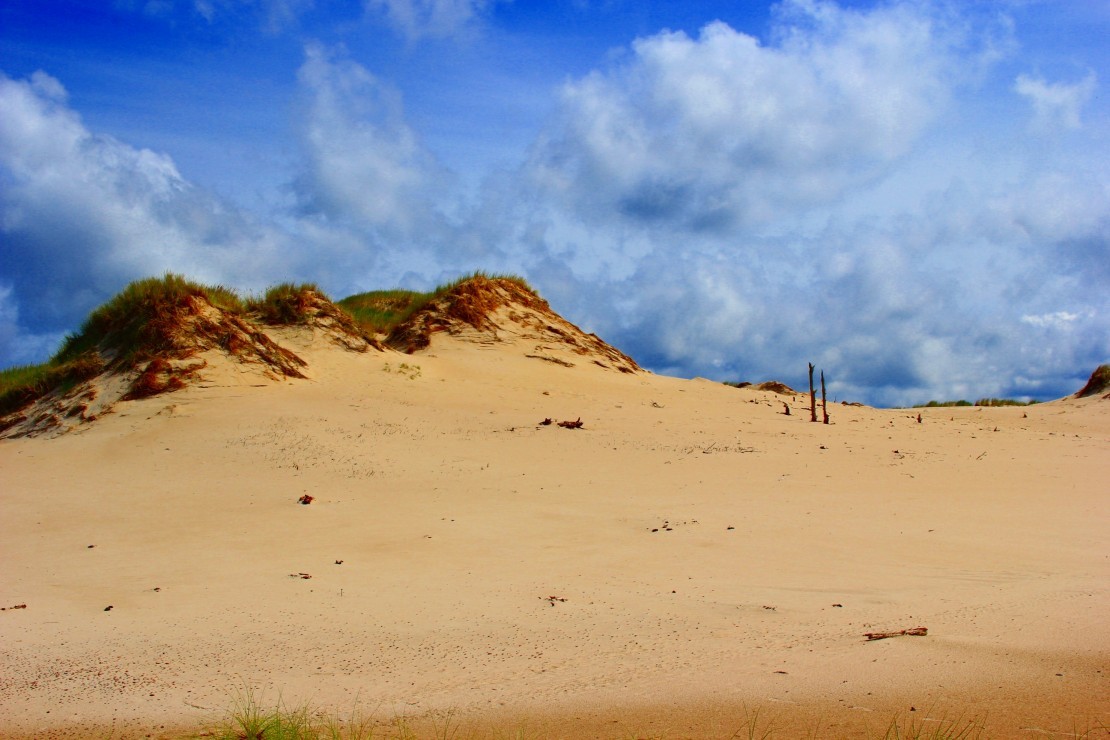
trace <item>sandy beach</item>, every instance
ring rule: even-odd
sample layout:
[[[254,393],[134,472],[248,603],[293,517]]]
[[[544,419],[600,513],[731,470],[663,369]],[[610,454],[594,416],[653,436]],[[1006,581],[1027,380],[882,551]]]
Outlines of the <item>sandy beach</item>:
[[[831,424],[810,423],[807,397],[619,370],[521,335],[439,334],[424,352],[344,351],[307,328],[288,329],[279,338],[308,362],[307,379],[268,380],[250,366],[212,360],[196,383],[180,391],[117,404],[114,411],[62,435],[0,440],[0,560],[0,734],[4,737],[177,737],[220,715],[240,691],[344,711],[356,704],[385,718],[451,716],[469,728],[529,728],[544,737],[730,737],[756,712],[785,736],[880,737],[894,716],[977,719],[990,737],[1058,737],[1110,724],[1110,504],[1110,399],[1072,398],[1025,407],[921,409],[894,410],[830,403]],[[919,628],[928,634],[868,641],[864,634]]]

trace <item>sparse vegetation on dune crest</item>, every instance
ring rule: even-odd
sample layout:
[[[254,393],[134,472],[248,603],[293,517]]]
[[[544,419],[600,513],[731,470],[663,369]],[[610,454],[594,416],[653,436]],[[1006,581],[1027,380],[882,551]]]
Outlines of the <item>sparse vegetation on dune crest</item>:
[[[95,377],[106,368],[98,352],[89,352],[72,360],[66,361],[53,361],[40,365],[14,367],[0,372],[0,417],[13,413],[56,389],[67,390],[75,384]]]
[[[412,291],[396,289],[372,291],[358,294],[339,300],[337,305],[349,313],[364,331],[375,334],[388,334],[394,327],[403,322],[432,299],[435,293],[423,293]]]
[[[508,282],[535,296],[535,291],[525,279],[517,275],[488,273],[483,271],[477,271],[440,285],[430,292],[422,292],[398,289],[372,291],[347,297],[336,303],[348,312],[363,329],[371,333],[387,335],[434,301],[462,285],[473,281]]]
[[[90,379],[107,370],[140,372],[126,397],[138,398],[184,387],[185,380],[200,367],[176,368],[172,363],[204,350],[218,347],[233,355],[257,357],[281,375],[298,377],[303,362],[262,335],[253,323],[304,323],[307,306],[323,301],[314,285],[281,285],[268,291],[263,297],[246,301],[230,287],[205,285],[170,272],[160,278],[149,278],[133,282],[90,314],[78,331],[66,337],[57,353],[43,365],[16,368],[0,373],[0,415],[8,415],[57,390],[66,391],[72,385]],[[342,319],[353,325],[344,313]]]
[[[137,356],[151,355],[174,347],[175,333],[182,312],[192,298],[201,298],[214,307],[237,314],[244,310],[244,303],[237,293],[223,286],[206,286],[176,274],[168,273],[161,278],[148,278],[130,283],[119,293],[91,313],[77,333],[67,336],[58,352],[49,362],[54,363],[69,361],[91,350],[109,351],[114,354],[113,363],[122,363]]]
[[[1034,405],[1040,402],[1034,399],[1026,401],[1015,399],[991,398],[981,398],[972,403],[966,400],[948,401],[939,402],[934,399],[924,404],[917,404],[911,408],[939,408],[962,407],[992,407],[1015,406],[1025,406]]]
[[[1034,399],[1026,401],[1015,399],[993,398],[981,398],[976,401],[974,405],[981,407],[1021,406],[1037,405],[1038,401]]]
[[[320,299],[331,302],[324,292],[313,283],[294,284],[290,283],[284,283],[268,288],[262,297],[249,299],[246,304],[247,310],[258,317],[263,323],[273,325],[293,325],[307,323],[312,316],[311,309]]]
[[[1086,385],[1081,390],[1076,393],[1076,397],[1082,398],[1100,394],[1108,394],[1104,397],[1110,397],[1107,391],[1110,391],[1110,364],[1103,364],[1093,371]]]
[[[205,286],[169,272],[161,278],[150,278],[134,282],[89,315],[78,332],[68,335],[55,355],[44,364],[10,369],[0,373],[0,415],[7,415],[58,389],[65,390],[74,384],[94,377],[105,370],[148,359],[173,347],[175,325],[183,306],[192,298],[201,298],[212,305],[237,314],[245,308],[236,292],[222,286]]]
[[[553,315],[548,304],[521,277],[494,275],[478,272],[438,287],[422,304],[414,306],[405,320],[392,328],[385,340],[387,346],[409,353],[428,347],[434,333],[468,326],[479,331],[496,329],[492,316],[496,310],[511,303],[521,307]]]
[[[526,281],[519,276],[491,274],[479,271],[445,284],[428,293],[394,290],[364,293],[333,303],[315,283],[283,283],[269,288],[261,296],[245,298],[225,285],[206,285],[174,273],[134,281],[90,314],[78,331],[67,336],[56,354],[44,364],[10,368],[0,372],[0,416],[8,416],[58,389],[64,391],[107,370],[136,370],[140,371],[129,397],[136,398],[184,387],[186,379],[198,368],[178,368],[171,363],[206,349],[219,348],[234,356],[251,356],[274,368],[279,375],[299,377],[302,361],[261,334],[259,326],[303,325],[321,321],[333,328],[333,338],[347,348],[359,350],[378,345],[374,335],[390,332],[432,301],[472,282],[493,281],[515,285],[540,301]],[[476,313],[466,314],[466,307],[480,311],[474,300],[463,300],[460,313],[473,323],[481,319]]]
[[[493,273],[479,270],[440,285],[433,291],[432,296],[437,297],[446,293],[463,284],[477,279],[498,282],[507,282],[512,283],[526,291],[535,294],[535,289],[528,283],[526,279],[518,275],[506,273]]]

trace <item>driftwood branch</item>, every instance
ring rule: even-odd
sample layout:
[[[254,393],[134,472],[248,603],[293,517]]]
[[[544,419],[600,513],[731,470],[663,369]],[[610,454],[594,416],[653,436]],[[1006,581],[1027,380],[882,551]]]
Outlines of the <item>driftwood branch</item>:
[[[913,628],[887,632],[873,632],[865,633],[864,636],[868,641],[877,640],[907,635],[912,636],[927,636],[927,628],[923,627],[917,627]]]

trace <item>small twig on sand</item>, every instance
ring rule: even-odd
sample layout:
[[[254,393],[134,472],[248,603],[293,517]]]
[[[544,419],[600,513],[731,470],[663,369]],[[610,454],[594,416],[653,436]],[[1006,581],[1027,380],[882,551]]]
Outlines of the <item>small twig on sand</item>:
[[[889,632],[870,632],[863,635],[870,641],[906,635],[915,636],[927,636],[927,628],[922,627],[913,628]]]

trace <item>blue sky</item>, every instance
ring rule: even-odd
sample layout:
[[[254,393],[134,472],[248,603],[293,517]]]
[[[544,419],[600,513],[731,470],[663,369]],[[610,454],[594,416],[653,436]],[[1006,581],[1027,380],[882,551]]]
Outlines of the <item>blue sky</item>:
[[[884,405],[987,396],[1059,397],[1077,389],[1094,367],[1110,358],[1110,6],[1085,0],[962,2],[675,2],[659,0],[38,0],[0,0],[0,367],[42,361],[90,311],[133,279],[172,271],[250,291],[281,281],[316,281],[334,297],[394,285],[422,289],[475,269],[521,273],[563,314],[657,371],[687,377],[803,382],[809,360],[826,370],[834,397]]]

